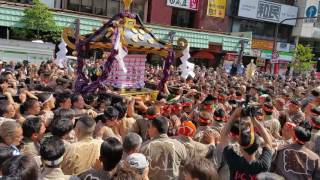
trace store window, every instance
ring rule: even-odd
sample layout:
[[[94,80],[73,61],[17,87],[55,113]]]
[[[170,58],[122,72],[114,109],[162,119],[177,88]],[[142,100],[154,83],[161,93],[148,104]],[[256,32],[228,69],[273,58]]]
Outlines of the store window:
[[[274,38],[274,36],[276,25],[275,23],[264,22],[248,20],[235,20],[232,26],[232,32],[252,32],[255,37],[258,38],[269,39]],[[292,30],[292,26],[282,24],[279,28],[278,35],[279,40],[286,40],[290,39],[291,32]]]
[[[80,11],[83,12],[88,13],[92,13],[93,11],[93,6],[92,2],[93,4],[93,0],[82,0],[81,3],[81,7]]]
[[[112,17],[120,12],[124,9],[123,6],[122,0],[68,0],[67,3],[67,8],[68,10],[77,11],[88,13],[105,16]],[[132,10],[133,12],[139,14],[142,20],[144,18],[144,14],[145,0],[134,2],[132,5]]]
[[[115,15],[120,12],[120,0],[110,0],[108,1],[107,2],[107,11],[106,15],[110,17],[111,17]]]
[[[173,8],[172,13],[171,25],[173,26],[186,27],[192,28],[194,23],[194,19],[195,13],[193,11],[181,9],[175,8]]]
[[[67,8],[68,10],[79,11],[80,9],[80,3],[81,5],[80,0],[68,0]]]
[[[34,0],[3,0],[5,1],[17,3],[31,4],[32,4],[32,1]]]
[[[93,13],[99,15],[106,15],[106,11],[107,1],[98,0],[94,0],[93,3]]]

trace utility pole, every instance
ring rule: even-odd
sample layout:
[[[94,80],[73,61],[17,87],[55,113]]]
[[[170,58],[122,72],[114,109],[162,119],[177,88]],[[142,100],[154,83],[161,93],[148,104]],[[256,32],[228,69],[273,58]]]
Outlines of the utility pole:
[[[284,19],[280,22],[277,25],[276,23],[275,35],[273,45],[272,58],[274,58],[274,55],[279,52],[277,52],[277,46],[278,36],[279,26],[285,22],[285,21],[294,20],[304,19],[308,19],[319,18],[317,17],[299,17],[295,18],[290,18]],[[279,68],[279,62],[275,62],[277,63],[274,63],[274,74],[278,74]],[[295,39],[296,47],[299,41],[299,37],[298,37]]]

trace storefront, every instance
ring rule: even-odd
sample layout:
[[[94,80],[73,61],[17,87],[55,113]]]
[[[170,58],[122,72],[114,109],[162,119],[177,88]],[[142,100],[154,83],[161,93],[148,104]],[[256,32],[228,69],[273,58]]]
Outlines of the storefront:
[[[245,53],[249,54],[251,51],[251,37],[243,37],[232,35],[220,34],[208,31],[201,31],[197,29],[185,28],[181,28],[169,26],[164,26],[148,24],[145,24],[145,26],[153,30],[153,33],[160,39],[167,41],[169,41],[169,34],[173,32],[175,33],[173,40],[173,44],[176,45],[179,38],[185,38],[188,42],[191,49],[203,50],[207,50],[211,52],[216,59],[218,51],[223,52],[234,52],[238,53],[240,50],[240,42],[244,40],[246,41],[243,48]],[[83,34],[91,33],[93,29],[100,27],[105,18],[94,17],[90,16],[64,12],[58,11],[54,11],[53,14],[57,25],[61,27],[69,27],[74,28],[76,19],[80,18],[80,33]],[[5,27],[21,27],[20,20],[23,16],[23,11],[25,7],[13,7],[9,5],[4,4],[0,6],[0,26]]]
[[[289,64],[292,60],[293,58],[293,54],[292,52],[288,52],[278,51],[279,55],[278,62],[279,69],[277,74],[281,75],[285,75],[286,72]],[[273,71],[272,65],[270,60],[272,59],[272,50],[262,50],[261,53],[261,58],[265,59],[266,61],[266,71],[272,73]]]
[[[266,72],[273,73],[274,69],[273,66],[275,66],[271,63],[273,46],[274,42],[269,40],[256,39],[252,39],[252,48],[251,55],[257,58],[257,61],[259,61],[260,70]],[[288,43],[284,43],[278,42],[277,45],[277,49],[279,56],[277,65],[279,66],[278,73],[280,74],[284,74],[287,70],[288,64],[292,61],[293,57],[293,53],[292,52],[295,46]],[[263,64],[264,61],[264,66]]]

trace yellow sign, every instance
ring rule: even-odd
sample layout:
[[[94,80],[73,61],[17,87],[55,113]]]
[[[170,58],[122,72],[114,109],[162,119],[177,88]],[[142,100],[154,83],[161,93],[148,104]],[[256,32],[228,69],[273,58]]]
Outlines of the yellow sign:
[[[208,4],[207,15],[209,16],[223,18],[225,17],[226,9],[226,0],[208,0]]]

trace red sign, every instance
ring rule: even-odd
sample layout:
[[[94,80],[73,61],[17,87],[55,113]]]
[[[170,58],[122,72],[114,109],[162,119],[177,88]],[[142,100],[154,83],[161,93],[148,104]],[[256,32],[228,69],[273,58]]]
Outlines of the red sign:
[[[275,50],[272,54],[271,64],[272,63],[278,63],[279,55],[280,54],[276,51]]]
[[[316,72],[316,76],[318,80],[319,79],[320,81],[320,72]]]
[[[238,58],[238,54],[234,53],[227,53],[224,58],[224,60],[231,61],[233,61],[237,59]]]

